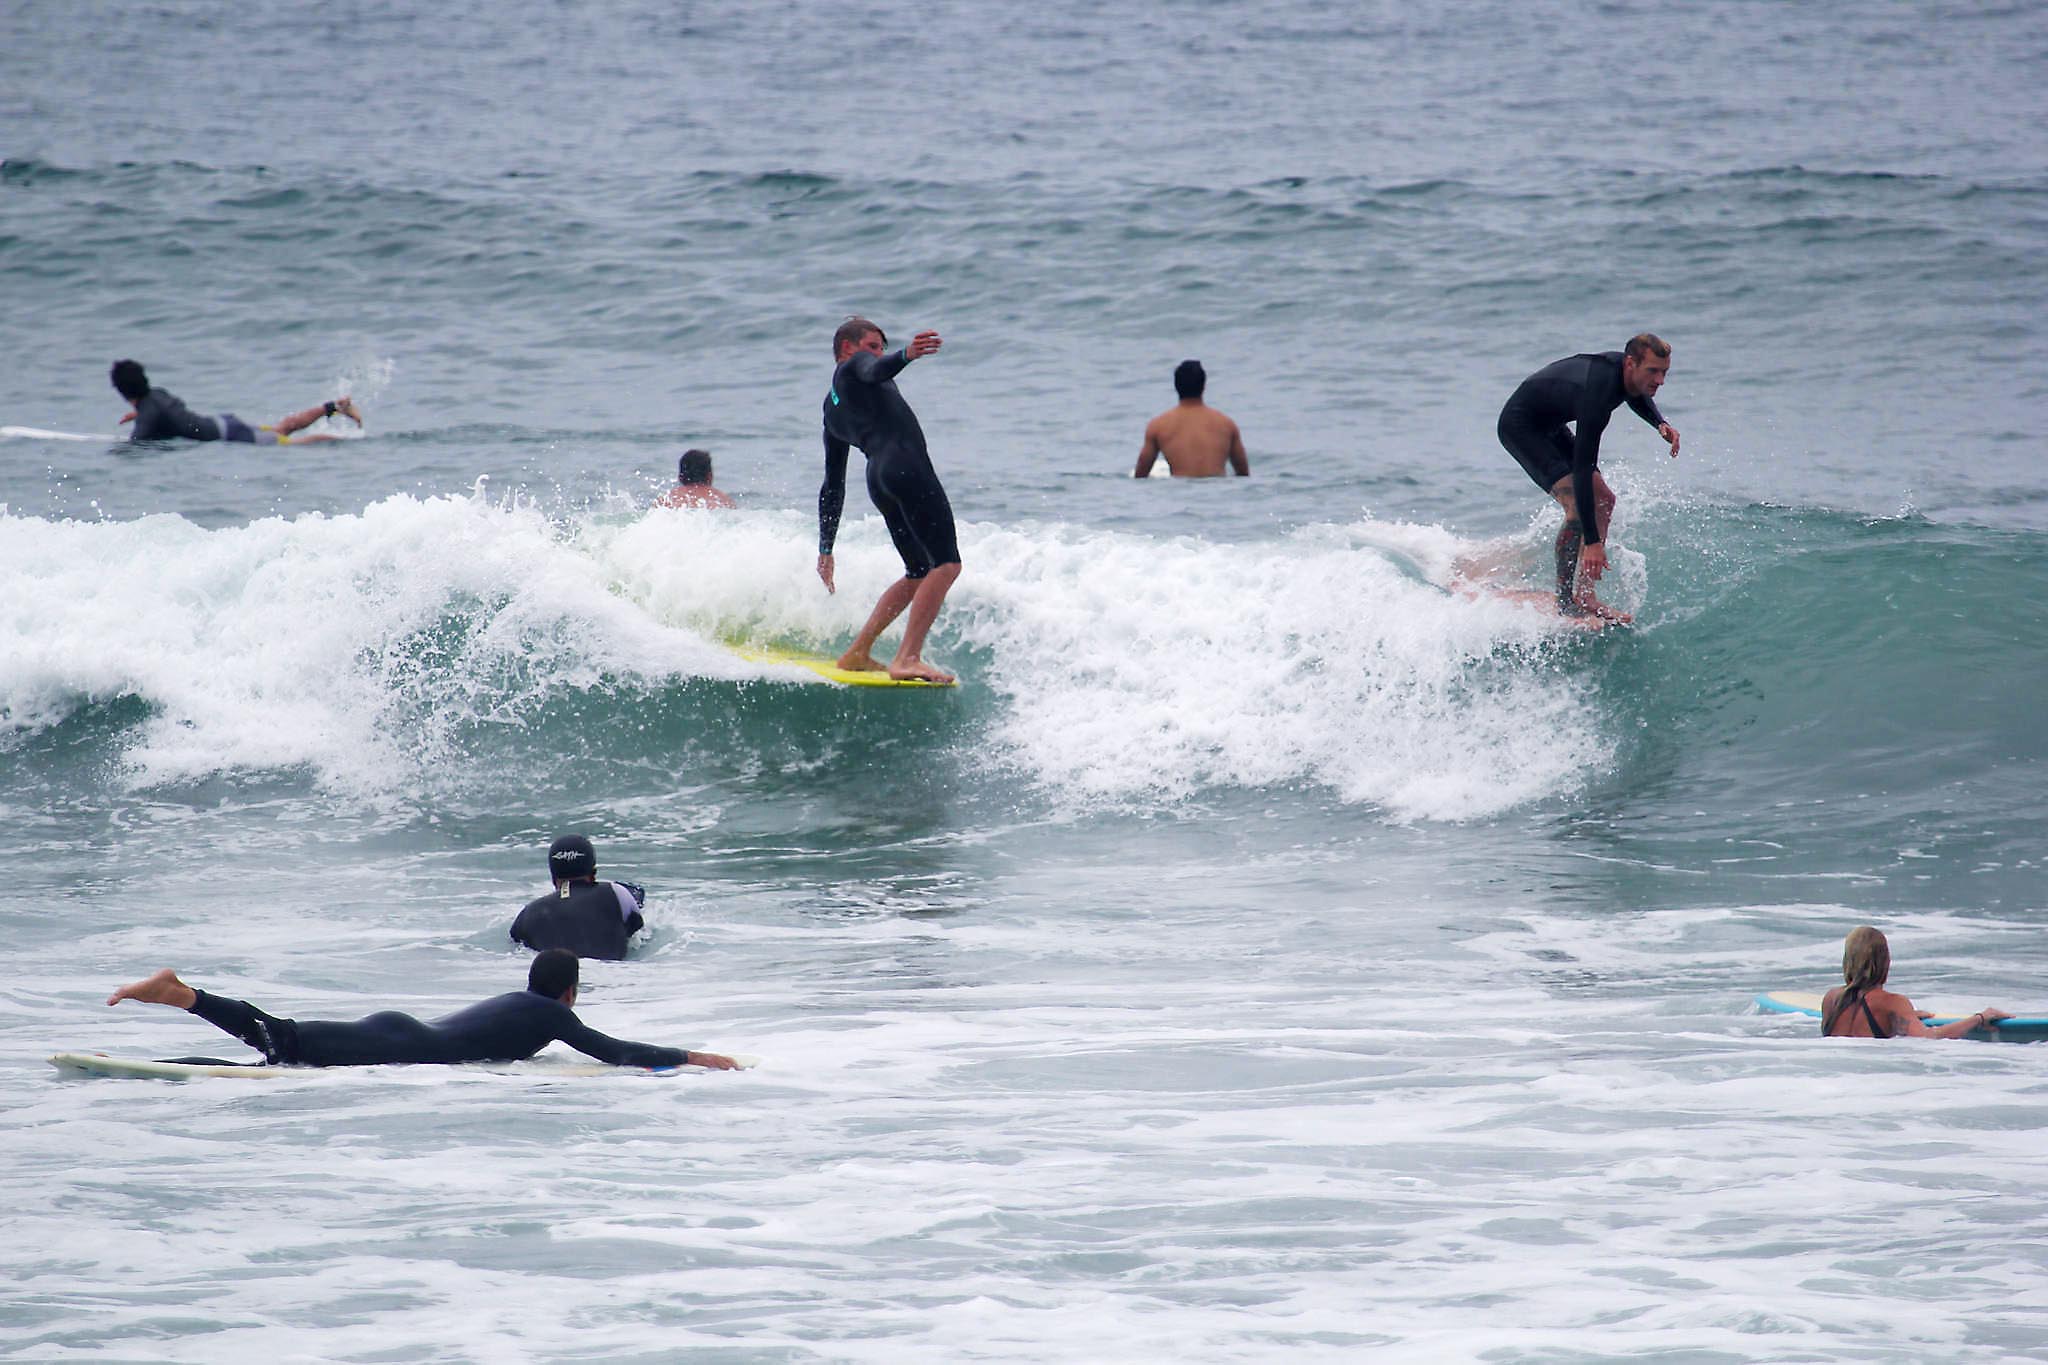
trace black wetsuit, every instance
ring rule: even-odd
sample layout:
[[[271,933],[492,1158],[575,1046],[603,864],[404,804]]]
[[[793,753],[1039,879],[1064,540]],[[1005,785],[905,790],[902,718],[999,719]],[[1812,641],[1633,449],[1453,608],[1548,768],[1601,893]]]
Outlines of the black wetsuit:
[[[222,425],[214,418],[194,414],[174,395],[159,388],[151,388],[135,406],[135,415],[129,439],[139,441],[185,438],[200,441],[217,441],[223,438]]]
[[[1567,474],[1572,475],[1574,503],[1584,543],[1597,543],[1602,539],[1595,508],[1593,473],[1598,463],[1600,438],[1615,408],[1625,402],[1653,428],[1665,422],[1650,396],[1629,397],[1622,383],[1623,352],[1575,355],[1550,364],[1523,381],[1505,404],[1497,424],[1498,439],[1546,494]]]
[[[858,446],[867,458],[866,481],[871,498],[882,515],[910,579],[922,579],[937,565],[960,562],[952,511],[930,461],[922,429],[893,379],[910,362],[906,350],[882,355],[858,351],[837,367],[824,407],[825,479],[819,494],[820,555],[832,554],[845,498],[845,473],[850,446]]]
[[[645,892],[624,882],[616,885],[627,888],[634,908],[629,910],[610,881],[569,882],[565,889],[536,898],[521,910],[510,929],[511,938],[536,951],[563,947],[583,959],[624,960],[631,936],[646,927],[638,907],[644,904]]]
[[[247,1003],[198,991],[190,1011],[262,1052],[273,1065],[341,1066],[413,1063],[445,1064],[525,1060],[556,1040],[609,1064],[658,1068],[685,1065],[686,1051],[615,1039],[586,1027],[566,1004],[528,989],[499,995],[429,1023],[395,1011],[380,1012],[352,1022],[298,1021],[273,1017]]]

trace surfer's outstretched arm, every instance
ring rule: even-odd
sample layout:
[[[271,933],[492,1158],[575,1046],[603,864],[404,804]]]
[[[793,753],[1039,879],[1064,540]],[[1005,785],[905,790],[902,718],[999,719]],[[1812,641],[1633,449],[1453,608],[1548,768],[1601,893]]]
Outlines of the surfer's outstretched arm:
[[[1982,1028],[1988,1027],[2003,1019],[2011,1017],[2008,1012],[1988,1007],[1969,1016],[1932,1028],[1921,1021],[1921,1012],[1914,1010],[1909,1001],[1905,1001],[1903,1010],[1893,1015],[1899,1032],[1903,1036],[1949,1039],[1963,1037]]]

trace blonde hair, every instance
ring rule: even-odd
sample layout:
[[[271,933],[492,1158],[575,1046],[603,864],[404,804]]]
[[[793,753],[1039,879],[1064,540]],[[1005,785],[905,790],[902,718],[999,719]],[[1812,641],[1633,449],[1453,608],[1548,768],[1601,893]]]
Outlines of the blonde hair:
[[[1885,935],[1868,925],[1855,928],[1846,936],[1843,959],[1843,979],[1848,986],[1865,989],[1883,986],[1888,977],[1889,965],[1889,948]]]

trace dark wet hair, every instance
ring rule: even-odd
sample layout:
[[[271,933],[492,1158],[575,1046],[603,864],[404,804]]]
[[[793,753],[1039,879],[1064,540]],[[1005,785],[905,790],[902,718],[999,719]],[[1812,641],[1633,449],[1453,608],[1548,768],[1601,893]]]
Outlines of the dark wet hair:
[[[685,485],[709,485],[712,481],[712,460],[709,452],[701,449],[690,449],[682,455],[679,461],[678,482]]]
[[[549,874],[552,880],[558,883],[564,880],[594,876],[596,868],[594,849],[590,841],[583,835],[565,835],[556,839],[550,847],[548,857]]]
[[[529,969],[528,990],[552,999],[558,999],[578,985],[580,970],[579,960],[575,953],[563,948],[549,948],[538,953]]]
[[[1670,344],[1654,334],[1645,332],[1632,337],[1626,344],[1624,352],[1625,357],[1641,364],[1647,355],[1654,354],[1660,359],[1668,359],[1671,353]]]
[[[112,366],[110,376],[113,386],[123,397],[131,402],[138,402],[149,393],[150,386],[143,367],[133,359],[121,359]]]
[[[856,315],[845,318],[833,335],[833,353],[835,362],[845,344],[858,345],[869,332],[878,334],[886,346],[887,340],[886,333],[878,325],[863,317]]]
[[[1198,360],[1185,360],[1174,370],[1173,379],[1177,395],[1182,399],[1202,397],[1206,383],[1206,372]]]

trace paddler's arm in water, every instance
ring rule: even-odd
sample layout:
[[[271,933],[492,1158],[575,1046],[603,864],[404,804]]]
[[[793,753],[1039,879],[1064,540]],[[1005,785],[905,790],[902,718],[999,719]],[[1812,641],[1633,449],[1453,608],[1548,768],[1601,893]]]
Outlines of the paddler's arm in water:
[[[835,437],[829,431],[824,434],[825,460],[825,478],[819,493],[819,552],[816,571],[830,594],[836,592],[833,551],[845,501],[845,477],[850,448],[848,443]]]
[[[732,1058],[719,1054],[658,1046],[613,1038],[587,1026],[572,1014],[565,1026],[559,1030],[558,1039],[579,1051],[611,1065],[663,1068],[685,1065],[701,1066],[710,1069],[737,1069],[738,1065]]]

